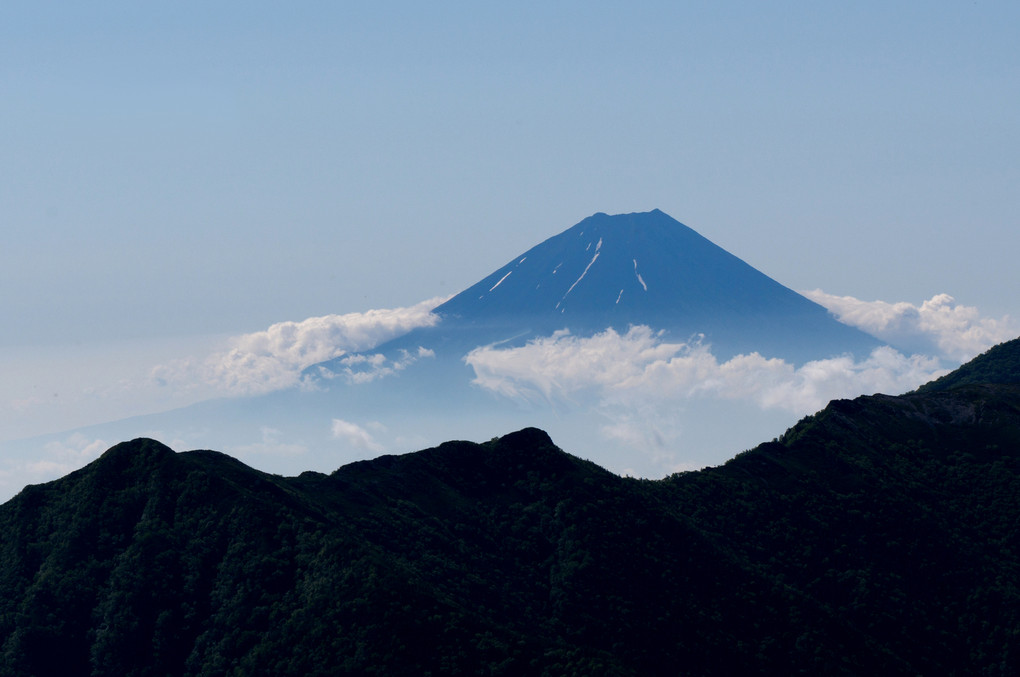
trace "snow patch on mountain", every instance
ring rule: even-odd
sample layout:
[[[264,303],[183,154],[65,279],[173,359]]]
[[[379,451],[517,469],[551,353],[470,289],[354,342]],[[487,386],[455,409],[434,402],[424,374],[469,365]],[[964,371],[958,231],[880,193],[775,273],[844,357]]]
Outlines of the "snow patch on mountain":
[[[595,255],[585,268],[581,275],[571,286],[564,295],[562,300],[566,298],[582,279],[585,277],[592,266],[599,257],[600,253],[596,251]]]
[[[489,289],[489,292],[491,292],[497,288],[506,278],[510,276],[513,271],[509,271],[494,285]]]
[[[646,292],[648,291],[647,285],[638,271],[638,264],[636,260],[637,259],[633,259],[634,267],[634,271],[638,281]]]

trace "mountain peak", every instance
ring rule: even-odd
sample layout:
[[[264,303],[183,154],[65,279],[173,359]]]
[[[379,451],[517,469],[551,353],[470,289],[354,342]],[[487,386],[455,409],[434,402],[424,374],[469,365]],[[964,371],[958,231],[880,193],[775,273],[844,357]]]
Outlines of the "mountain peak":
[[[836,320],[825,308],[777,282],[657,208],[647,212],[610,215],[598,212],[519,255],[432,311],[441,319],[435,325],[415,329],[372,350],[399,363],[424,349],[434,358],[430,367],[414,367],[439,379],[462,378],[465,356],[480,346],[519,347],[535,339],[562,336],[563,330],[575,337],[591,337],[610,328],[623,337],[633,326],[647,326],[663,341],[709,347],[714,357],[724,361],[741,354],[755,353],[800,365],[809,361],[851,354],[862,359],[882,344],[878,339]],[[350,374],[358,368],[347,355],[309,368],[312,375]],[[412,379],[404,378],[402,396],[436,389],[427,377],[411,387]]]
[[[598,212],[525,252],[435,309],[446,328],[484,327],[491,335],[490,341],[546,335],[565,327],[575,334],[590,334],[610,327],[623,332],[633,325],[643,324],[669,332],[674,340],[684,341],[701,334],[722,356],[754,351],[777,356],[819,358],[847,352],[868,352],[880,342],[860,331],[838,323],[825,309],[782,285],[658,209],[646,212],[611,215]]]
[[[175,452],[170,448],[154,439],[144,438],[139,438],[120,443],[112,447],[102,454],[96,462],[112,471],[131,474],[146,473],[174,458]]]

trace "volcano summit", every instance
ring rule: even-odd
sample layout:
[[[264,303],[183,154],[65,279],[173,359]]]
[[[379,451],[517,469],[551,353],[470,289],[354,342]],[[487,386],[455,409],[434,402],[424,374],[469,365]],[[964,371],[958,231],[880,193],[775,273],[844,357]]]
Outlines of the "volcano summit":
[[[872,336],[837,321],[825,308],[785,287],[661,211],[616,215],[596,214],[523,253],[433,310],[441,320],[431,327],[417,329],[376,349],[374,353],[416,352],[421,346],[441,356],[459,359],[468,351],[480,345],[514,346],[565,329],[575,336],[587,336],[611,328],[620,332],[641,324],[666,333],[670,340],[684,342],[695,340],[710,344],[715,355],[721,359],[752,352],[797,363],[849,353],[862,358],[881,343]]]

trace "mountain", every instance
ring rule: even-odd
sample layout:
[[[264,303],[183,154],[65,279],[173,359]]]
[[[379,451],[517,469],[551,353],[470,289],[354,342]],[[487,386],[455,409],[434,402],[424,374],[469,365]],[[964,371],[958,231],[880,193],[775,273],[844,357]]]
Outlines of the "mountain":
[[[866,333],[838,322],[825,308],[785,287],[659,210],[643,213],[612,215],[598,213],[523,253],[435,309],[440,321],[436,326],[418,329],[372,351],[384,354],[415,352],[421,347],[459,360],[468,350],[483,345],[511,346],[564,329],[586,337],[610,327],[622,333],[635,324],[667,332],[672,341],[704,340],[723,360],[741,353],[757,352],[797,363],[851,353],[863,358],[882,343]],[[308,370],[338,369],[344,358]]]
[[[1017,674],[1020,667],[1020,386],[996,371],[984,371],[984,380],[896,397],[881,395],[836,401],[780,436],[716,467],[653,481],[619,477],[561,450],[540,430],[526,429],[483,444],[451,442],[419,452],[349,464],[332,473],[282,477],[259,472],[215,451],[176,452],[145,438],[115,446],[87,467],[49,484],[28,487],[0,508],[0,674],[534,674],[635,675],[696,674]],[[994,364],[1016,364],[1020,343],[997,347]]]
[[[289,474],[308,469],[327,471],[345,463],[384,452],[410,452],[457,436],[483,440],[498,432],[530,426],[542,428],[568,448],[592,448],[590,458],[618,473],[659,478],[678,468],[720,463],[732,452],[778,434],[817,404],[792,410],[753,393],[778,379],[790,379],[798,390],[826,370],[803,374],[795,369],[809,360],[852,354],[861,365],[880,341],[835,320],[824,308],[793,292],[659,210],[643,213],[592,216],[522,253],[435,309],[436,323],[373,346],[363,324],[296,323],[236,342],[236,349],[174,361],[152,371],[168,374],[165,401],[188,405],[70,430],[55,430],[41,437],[0,442],[0,499],[20,490],[25,468],[68,467],[84,461],[69,448],[101,448],[116,440],[151,437],[173,442],[177,448],[220,448],[268,471]],[[356,335],[365,349],[315,364],[304,361],[310,355],[336,354],[328,343]],[[726,367],[727,357],[756,351],[767,358],[786,358],[787,364],[750,358]],[[201,391],[224,393],[224,398],[194,402]],[[437,253],[436,266],[462,252]],[[697,372],[706,386],[681,382]],[[570,367],[570,374],[549,374],[558,366]],[[644,380],[657,380],[655,388],[637,387]],[[611,381],[625,371],[638,378]],[[54,449],[40,464],[39,449]],[[805,400],[784,395],[785,403]],[[371,325],[372,311],[360,318]]]
[[[932,392],[946,390],[963,385],[987,383],[1020,384],[1020,338],[995,346],[954,371],[918,388],[918,392]]]

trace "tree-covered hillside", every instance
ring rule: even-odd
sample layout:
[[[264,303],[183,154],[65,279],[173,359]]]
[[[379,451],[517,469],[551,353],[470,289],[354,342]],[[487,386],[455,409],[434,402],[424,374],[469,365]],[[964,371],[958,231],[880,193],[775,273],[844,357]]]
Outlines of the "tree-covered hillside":
[[[621,478],[557,449],[545,433],[531,428],[482,444],[451,442],[430,450],[351,464],[330,475],[271,476],[211,450],[177,453],[150,439],[119,444],[88,467],[52,483],[27,488],[0,509],[0,674],[279,674],[731,675],[736,674],[1019,674],[1020,654],[1020,385],[985,383],[896,397],[878,396],[835,402],[774,441],[740,455],[723,466],[655,481]]]
[[[919,388],[917,392],[931,392],[948,389],[962,385],[985,383],[1005,383],[1020,384],[1020,337],[995,346],[956,370]]]

